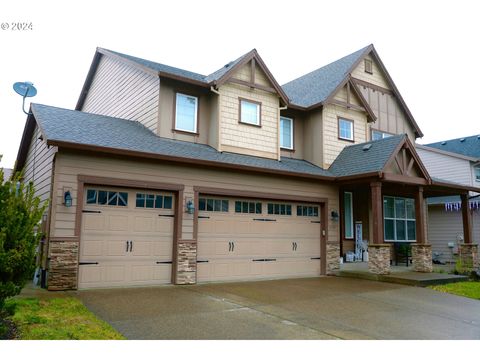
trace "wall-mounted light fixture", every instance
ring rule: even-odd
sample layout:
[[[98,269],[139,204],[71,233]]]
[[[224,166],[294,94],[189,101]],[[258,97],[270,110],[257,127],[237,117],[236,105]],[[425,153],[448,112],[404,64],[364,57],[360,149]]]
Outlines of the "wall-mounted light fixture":
[[[64,204],[67,208],[72,206],[72,198],[70,190],[66,190],[64,193]]]
[[[186,205],[186,212],[189,214],[194,214],[194,211],[195,209],[193,201],[190,199],[191,200],[187,200]]]
[[[334,221],[338,221],[339,219],[339,215],[337,211],[336,210],[332,210],[331,213],[331,220]]]

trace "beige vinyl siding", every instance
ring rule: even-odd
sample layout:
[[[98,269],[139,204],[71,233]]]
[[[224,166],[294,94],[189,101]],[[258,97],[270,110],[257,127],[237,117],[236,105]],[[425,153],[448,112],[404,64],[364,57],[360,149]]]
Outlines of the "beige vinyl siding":
[[[322,197],[328,199],[328,214],[333,210],[338,210],[338,191],[337,186],[317,181],[311,181],[275,176],[235,172],[228,170],[223,170],[204,168],[198,168],[192,171],[191,167],[172,164],[123,159],[118,158],[112,159],[99,156],[95,157],[70,153],[62,152],[57,155],[56,168],[56,185],[52,218],[52,236],[74,236],[75,219],[77,195],[77,178],[78,174],[142,181],[150,181],[185,185],[184,199],[179,202],[183,204],[187,198],[193,199],[193,186],[199,186],[212,187],[226,189],[263,192],[302,196]],[[193,215],[184,212],[181,239],[193,239]],[[62,192],[64,186],[72,188],[73,206],[68,208],[62,205]],[[338,243],[338,224],[329,220],[329,241]]]
[[[132,66],[118,60],[105,55],[102,55],[95,75],[81,111],[138,121],[152,131],[156,133],[157,129],[159,93],[159,78],[153,75],[144,72]]]
[[[324,151],[323,152],[324,135],[322,114],[322,110],[314,110],[305,118],[304,125],[303,139],[304,159],[318,166],[323,167]],[[299,142],[299,147],[301,144]]]
[[[279,143],[278,139],[279,119],[279,99],[277,95],[260,90],[251,90],[247,87],[231,83],[227,83],[219,88],[220,96],[220,128],[221,150],[274,159],[278,159],[279,155]],[[261,102],[261,127],[239,123],[239,98]]]
[[[420,157],[428,172],[431,176],[458,183],[470,186],[474,185],[471,173],[471,164],[468,160],[437,153],[433,151],[430,151],[417,147],[416,150]]]
[[[359,144],[367,141],[367,119],[365,113],[345,108],[341,106],[329,104],[329,105],[324,106],[322,115],[323,123],[323,167],[328,168],[333,162],[345,146],[352,145],[353,143],[348,141],[338,139],[338,117],[339,117],[354,121],[354,143]]]
[[[52,146],[48,147],[44,141],[39,139],[41,135],[38,126],[36,126],[28,152],[24,169],[24,183],[33,182],[36,192],[36,196],[39,196],[42,202],[49,199],[50,195],[51,187],[53,163],[54,156],[58,148]]]
[[[360,61],[359,65],[352,71],[352,77],[365,81],[384,88],[391,89],[386,78],[376,61],[375,61],[371,55],[367,55],[365,58],[372,61],[372,70],[373,70],[372,74],[365,72],[365,65],[364,60]]]
[[[458,251],[458,245],[457,236],[463,236],[463,224],[461,211],[445,211],[443,205],[429,206],[428,217],[428,242],[432,244],[432,252],[440,253],[440,260],[449,262],[455,260],[453,254]],[[478,210],[473,213],[473,242],[477,244],[480,242],[480,213]],[[453,242],[455,246],[453,250],[448,247],[448,242]]]

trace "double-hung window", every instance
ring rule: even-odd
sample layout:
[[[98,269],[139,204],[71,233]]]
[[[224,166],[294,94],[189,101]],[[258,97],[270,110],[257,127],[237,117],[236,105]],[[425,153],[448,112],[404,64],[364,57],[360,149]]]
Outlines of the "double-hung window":
[[[416,232],[415,203],[414,199],[386,196],[384,198],[384,235],[385,241],[403,241],[407,242],[416,240]]]
[[[175,130],[184,131],[193,133],[197,133],[197,125],[198,103],[198,98],[196,97],[180,93],[176,93],[176,98],[175,121]]]
[[[480,165],[479,167],[475,167],[474,169],[475,175],[475,180],[478,182],[480,182]]]
[[[293,150],[293,119],[285,117],[280,117],[280,147],[286,149]]]
[[[240,99],[240,117],[239,122],[252,125],[260,126],[261,109],[261,104],[256,102],[250,101],[244,99]]]
[[[354,122],[351,120],[340,118],[338,118],[338,135],[339,139],[351,141],[353,142],[354,140]]]

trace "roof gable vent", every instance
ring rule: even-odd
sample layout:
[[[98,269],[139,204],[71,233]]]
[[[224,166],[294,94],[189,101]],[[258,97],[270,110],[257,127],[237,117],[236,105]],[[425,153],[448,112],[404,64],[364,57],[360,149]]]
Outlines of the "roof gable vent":
[[[440,143],[442,144],[440,145],[446,145],[446,141],[444,141]]]
[[[362,147],[363,152],[364,151],[368,151],[372,146],[371,142],[370,144],[367,144]]]
[[[459,140],[461,141],[459,142],[465,142],[465,138],[463,138]]]

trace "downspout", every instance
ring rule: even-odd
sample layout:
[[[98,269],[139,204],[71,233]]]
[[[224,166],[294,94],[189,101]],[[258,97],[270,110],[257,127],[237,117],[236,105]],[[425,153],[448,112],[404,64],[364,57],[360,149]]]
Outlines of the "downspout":
[[[217,129],[217,138],[218,142],[217,147],[217,151],[221,152],[222,151],[221,146],[221,114],[220,110],[221,94],[216,88],[212,85],[209,90],[218,95],[217,107],[216,112],[217,110],[217,122],[218,120]]]

